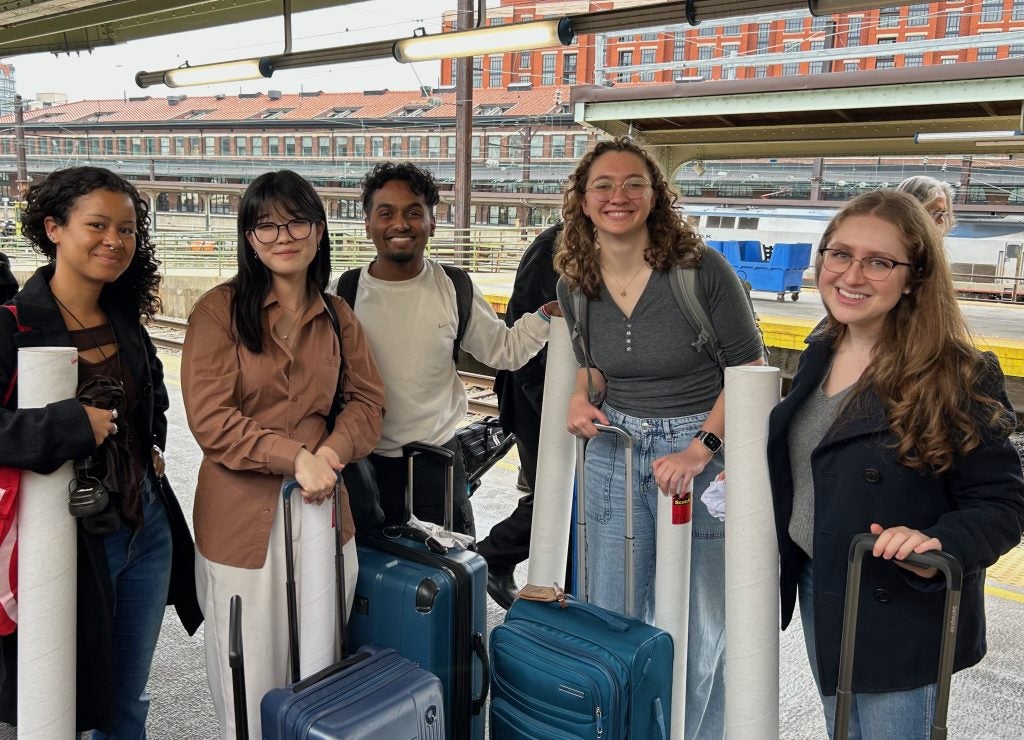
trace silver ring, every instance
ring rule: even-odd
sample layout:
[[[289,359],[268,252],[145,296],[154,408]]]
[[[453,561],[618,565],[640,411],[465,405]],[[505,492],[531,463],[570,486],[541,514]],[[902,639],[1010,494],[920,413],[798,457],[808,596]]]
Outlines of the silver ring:
[[[113,429],[111,433],[111,435],[116,435],[118,432],[118,427],[116,423],[113,424]]]
[[[112,410],[111,421],[116,421],[118,417],[118,412],[116,408]]]

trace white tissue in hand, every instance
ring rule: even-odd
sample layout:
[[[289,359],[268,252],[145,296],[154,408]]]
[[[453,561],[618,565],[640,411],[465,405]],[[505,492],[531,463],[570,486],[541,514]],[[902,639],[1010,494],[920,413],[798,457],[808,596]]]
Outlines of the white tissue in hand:
[[[707,508],[710,514],[721,521],[725,521],[726,489],[726,485],[724,480],[715,480],[709,485],[701,495],[701,500]]]

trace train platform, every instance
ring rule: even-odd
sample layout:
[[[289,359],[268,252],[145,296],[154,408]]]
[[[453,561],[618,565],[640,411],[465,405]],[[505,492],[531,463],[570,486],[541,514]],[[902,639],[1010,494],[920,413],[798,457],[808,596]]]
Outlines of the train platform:
[[[1024,546],[1011,552],[989,571],[986,592],[988,631],[988,655],[979,666],[960,672],[954,677],[949,716],[949,738],[965,740],[1012,740],[1020,737],[1024,705],[1024,638],[1019,625],[1024,622]],[[167,610],[148,689],[152,700],[148,736],[152,740],[215,740],[218,736],[206,680],[202,631],[188,638],[171,610]],[[780,638],[780,740],[824,740],[827,735],[807,663],[798,619]],[[195,482],[202,456],[188,429],[180,397],[180,354],[162,352],[170,400],[167,459],[169,475],[190,523]],[[488,472],[472,500],[481,538],[514,508],[518,493],[515,488],[518,464],[514,447],[510,455]],[[500,623],[505,613],[488,599],[488,630]],[[0,725],[0,740],[13,740],[16,736],[14,729]],[[524,562],[515,573],[520,585],[526,581],[527,567]]]

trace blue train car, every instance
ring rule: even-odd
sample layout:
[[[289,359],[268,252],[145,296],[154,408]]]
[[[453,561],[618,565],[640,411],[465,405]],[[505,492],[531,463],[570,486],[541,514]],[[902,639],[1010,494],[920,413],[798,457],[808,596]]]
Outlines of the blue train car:
[[[752,290],[772,292],[777,293],[777,300],[783,301],[787,292],[793,301],[798,300],[804,272],[810,265],[811,243],[779,243],[769,246],[758,241],[708,240],[707,245],[722,253],[741,279],[747,282]]]

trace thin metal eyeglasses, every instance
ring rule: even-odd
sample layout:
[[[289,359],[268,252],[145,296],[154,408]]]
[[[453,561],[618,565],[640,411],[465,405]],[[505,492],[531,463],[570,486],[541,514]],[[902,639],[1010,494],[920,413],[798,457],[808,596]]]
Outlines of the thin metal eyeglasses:
[[[259,242],[266,244],[274,243],[279,237],[280,229],[284,228],[290,237],[297,240],[303,239],[309,236],[312,230],[313,222],[307,219],[293,219],[285,224],[278,224],[270,222],[258,223],[250,230]]]
[[[929,214],[937,224],[941,225],[946,221],[949,215],[949,212],[944,210],[940,210],[938,211],[929,211]]]
[[[591,193],[597,201],[605,202],[612,199],[616,190],[621,189],[624,195],[631,200],[640,200],[651,186],[649,182],[640,177],[626,179],[620,186],[610,180],[600,180],[585,189]]]
[[[913,263],[901,262],[887,258],[874,256],[856,260],[847,250],[828,248],[822,248],[818,250],[822,258],[822,265],[824,269],[835,274],[845,274],[854,262],[859,263],[863,275],[867,280],[878,281],[885,280],[897,266],[913,267]]]

